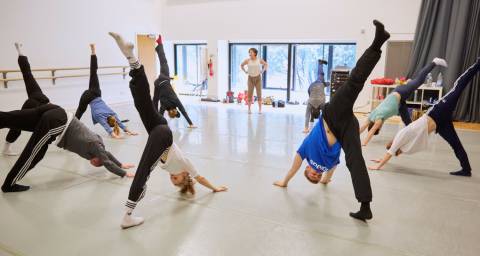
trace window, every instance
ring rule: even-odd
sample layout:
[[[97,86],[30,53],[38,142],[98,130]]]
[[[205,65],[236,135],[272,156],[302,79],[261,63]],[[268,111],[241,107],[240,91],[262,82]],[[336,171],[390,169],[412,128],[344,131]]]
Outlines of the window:
[[[264,54],[263,58],[268,64],[268,72],[264,76],[264,88],[271,89],[281,89],[286,90],[288,82],[288,44],[282,44],[278,45],[265,45],[263,50]]]
[[[326,47],[322,44],[312,44],[300,45],[298,44],[294,46],[294,54],[293,83],[291,91],[290,98],[295,101],[295,100],[300,101],[308,96],[307,92],[310,84],[317,79],[318,75],[318,60],[323,59],[328,61],[328,47]],[[325,79],[329,80],[326,64],[324,67]]]
[[[294,77],[290,95],[290,100],[300,102],[305,101],[308,97],[305,93],[307,92],[310,84],[318,78],[318,60],[321,59],[325,60],[329,63],[322,68],[325,75],[325,79],[328,83],[330,79],[331,70],[338,66],[345,66],[350,69],[355,65],[356,48],[356,44],[297,44],[293,46],[294,48],[294,60],[293,77]],[[328,88],[326,88],[326,95],[329,96],[330,92]]]
[[[177,44],[174,46],[175,62],[175,72],[177,79],[174,83],[178,93],[182,94],[203,96],[207,91],[207,85],[206,48],[206,44]]]
[[[308,98],[307,90],[310,84],[318,78],[318,59],[326,60],[328,64],[324,66],[325,79],[329,83],[331,70],[338,66],[345,66],[351,69],[355,65],[356,55],[356,45],[352,43],[331,44],[327,43],[289,43],[283,44],[279,43],[263,44],[240,44],[234,43],[230,45],[230,82],[229,89],[235,92],[241,91],[247,89],[247,76],[241,71],[240,66],[241,62],[248,58],[248,48],[256,48],[259,52],[259,56],[269,64],[269,70],[264,74],[263,85],[263,96],[274,96],[278,99],[285,99],[289,101],[297,101],[301,103],[305,102]],[[329,95],[329,90],[327,89],[325,94]]]

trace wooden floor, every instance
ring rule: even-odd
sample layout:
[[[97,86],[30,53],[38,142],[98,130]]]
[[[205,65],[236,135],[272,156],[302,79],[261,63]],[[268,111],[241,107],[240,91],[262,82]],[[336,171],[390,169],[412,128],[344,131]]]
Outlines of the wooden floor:
[[[454,122],[454,124],[455,128],[465,130],[476,131],[480,131],[480,123],[457,122]],[[392,124],[397,124],[401,122],[401,119],[398,115],[387,120],[387,123]],[[355,113],[356,116],[360,118],[365,118],[369,115],[365,113]]]

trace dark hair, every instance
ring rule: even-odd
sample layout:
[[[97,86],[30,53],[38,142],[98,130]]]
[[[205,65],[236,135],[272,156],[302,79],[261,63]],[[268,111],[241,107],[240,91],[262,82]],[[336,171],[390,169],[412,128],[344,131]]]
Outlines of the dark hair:
[[[179,110],[178,112],[177,108],[170,108],[172,109],[167,109],[168,113],[171,118],[180,118],[180,115],[181,117]],[[175,116],[170,116],[170,113],[171,111],[175,111]]]
[[[320,180],[313,180],[309,178],[308,173],[308,168],[309,167],[305,168],[304,174],[307,180],[314,184],[318,184]]]
[[[250,47],[249,52],[252,51],[255,55],[256,57],[258,54],[258,50],[255,48],[251,48]]]
[[[320,114],[321,106],[320,106],[316,108],[312,106],[311,112],[312,118],[313,119],[318,119]]]
[[[370,131],[374,125],[374,122],[369,122],[368,129],[368,131]],[[374,135],[378,135],[380,131],[381,127],[380,127],[375,131]]]

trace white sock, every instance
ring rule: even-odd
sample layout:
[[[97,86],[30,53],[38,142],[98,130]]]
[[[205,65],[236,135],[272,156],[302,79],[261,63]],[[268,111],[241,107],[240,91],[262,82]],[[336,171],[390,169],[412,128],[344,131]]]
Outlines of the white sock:
[[[109,33],[115,40],[121,51],[127,59],[132,69],[137,69],[141,67],[141,65],[136,57],[133,52],[134,46],[133,44],[129,42],[125,42],[123,38],[118,34],[113,32],[109,32]]]
[[[11,150],[11,146],[12,144],[8,142],[5,142],[3,151],[1,152],[5,155],[9,156],[13,156],[17,155],[17,153],[12,151]]]
[[[131,215],[131,212],[125,214],[122,221],[121,226],[122,229],[125,229],[143,224],[144,220],[142,217],[135,217]]]
[[[17,51],[20,56],[24,56],[23,52],[22,51],[22,46],[24,46],[20,43],[16,42],[14,43],[15,45],[15,47]]]
[[[437,65],[445,67],[449,66],[447,64],[447,63],[444,59],[440,58],[435,58],[431,61]]]

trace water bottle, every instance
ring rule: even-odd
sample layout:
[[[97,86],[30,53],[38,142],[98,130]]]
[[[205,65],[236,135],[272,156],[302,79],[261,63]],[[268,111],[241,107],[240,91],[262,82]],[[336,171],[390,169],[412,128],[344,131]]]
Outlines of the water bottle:
[[[432,74],[430,73],[428,73],[426,80],[426,85],[430,87],[432,85],[433,77],[432,79]]]
[[[436,85],[437,87],[441,87],[443,83],[443,76],[441,72],[440,71],[437,77]]]

